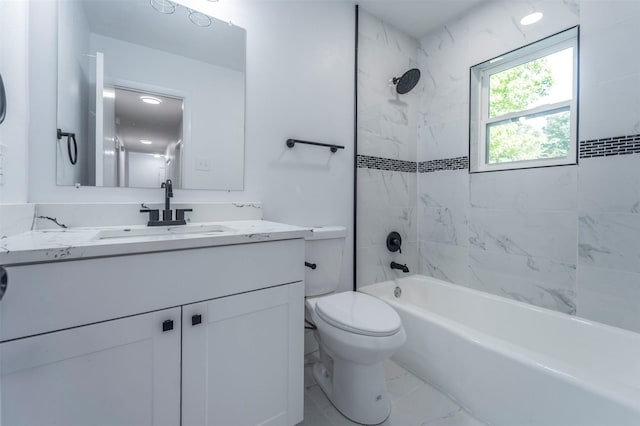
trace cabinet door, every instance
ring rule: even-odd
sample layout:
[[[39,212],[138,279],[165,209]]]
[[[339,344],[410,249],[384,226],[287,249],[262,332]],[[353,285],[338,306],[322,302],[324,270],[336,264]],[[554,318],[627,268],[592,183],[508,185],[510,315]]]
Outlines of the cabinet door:
[[[290,426],[302,421],[303,395],[303,351],[304,288],[301,282],[183,306],[183,383],[182,413],[184,425],[251,426],[255,425]]]
[[[178,425],[180,421],[180,308],[165,310],[17,340],[0,344],[0,417],[2,426],[45,425],[85,426],[114,425]],[[173,329],[168,323],[163,327],[164,321],[173,321]]]

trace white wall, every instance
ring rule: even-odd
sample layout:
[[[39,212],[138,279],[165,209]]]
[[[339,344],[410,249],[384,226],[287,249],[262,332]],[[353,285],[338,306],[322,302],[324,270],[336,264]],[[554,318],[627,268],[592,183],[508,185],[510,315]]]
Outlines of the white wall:
[[[207,7],[212,15],[227,19],[247,29],[247,70],[245,190],[236,192],[195,190],[176,190],[174,201],[262,201],[266,219],[297,224],[343,224],[352,228],[353,180],[353,121],[354,11],[352,5],[340,2],[314,2],[282,1],[276,2],[242,1],[222,4],[193,1],[195,8]],[[29,200],[33,202],[116,201],[162,201],[161,189],[86,188],[60,187],[55,185],[55,144],[52,139],[56,126],[56,15],[54,6],[49,2],[39,2],[30,19],[29,47],[31,116],[39,119],[30,126],[30,149],[39,153],[29,157]],[[329,150],[301,146],[289,151],[284,141],[291,137],[344,144],[347,148],[332,155]],[[342,288],[351,289],[353,243],[349,237],[345,251]]]
[[[164,157],[156,158],[153,154],[149,154],[136,152],[129,152],[128,158],[129,176],[129,185],[133,187],[144,188],[160,188],[161,184],[164,180],[165,174],[165,162]]]
[[[466,170],[442,171],[420,174],[418,184],[419,255],[421,272],[492,293],[634,330],[640,331],[640,269],[638,265],[640,230],[640,154],[582,159],[576,166],[471,174]],[[468,156],[469,67],[580,23],[579,140],[640,134],[640,57],[635,53],[634,41],[640,39],[640,1],[577,1],[492,2],[477,8],[461,19],[449,23],[439,31],[422,39],[420,61],[426,84],[420,107],[418,157],[420,161]],[[544,20],[528,27],[518,25],[520,18],[534,9],[544,12]]]
[[[7,149],[4,161],[4,185],[0,185],[0,203],[23,203],[27,201],[27,184],[28,180],[27,165],[28,144],[27,144],[29,120],[28,105],[29,89],[27,77],[29,70],[26,47],[28,42],[27,21],[28,21],[29,3],[20,1],[1,1],[0,6],[0,73],[4,81],[8,105],[5,121],[0,126],[0,144],[5,145]]]

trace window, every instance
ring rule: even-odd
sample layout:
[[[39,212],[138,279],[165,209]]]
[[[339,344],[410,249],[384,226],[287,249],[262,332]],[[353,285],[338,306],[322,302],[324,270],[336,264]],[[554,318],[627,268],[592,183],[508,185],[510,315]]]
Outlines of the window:
[[[577,126],[577,88],[578,26],[478,65],[471,68],[470,151],[470,172],[477,172],[558,165],[576,164]]]

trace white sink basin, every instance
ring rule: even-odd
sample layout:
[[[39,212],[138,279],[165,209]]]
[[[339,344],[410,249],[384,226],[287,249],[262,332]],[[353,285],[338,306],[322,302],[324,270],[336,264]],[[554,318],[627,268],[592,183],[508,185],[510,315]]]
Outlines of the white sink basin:
[[[99,231],[95,238],[100,239],[125,238],[148,236],[164,236],[173,235],[196,234],[205,234],[227,232],[233,231],[231,229],[222,225],[180,225],[176,226],[164,226],[140,228],[128,228],[108,229]]]

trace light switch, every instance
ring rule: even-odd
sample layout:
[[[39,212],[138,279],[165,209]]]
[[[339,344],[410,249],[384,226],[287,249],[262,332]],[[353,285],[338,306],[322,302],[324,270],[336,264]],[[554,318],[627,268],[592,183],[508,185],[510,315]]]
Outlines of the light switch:
[[[210,158],[204,157],[198,157],[196,160],[195,170],[200,171],[210,171],[211,166],[211,162]]]

